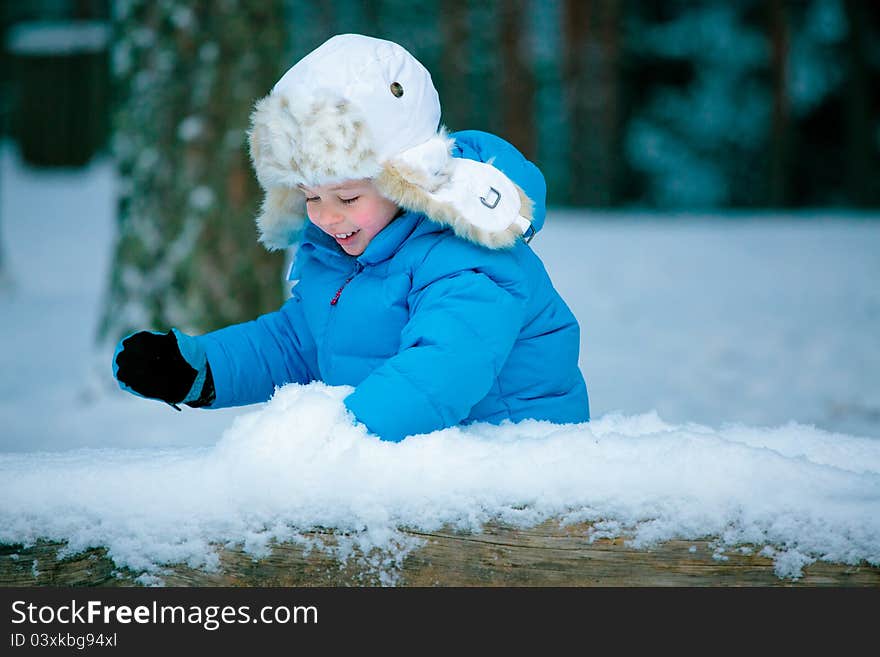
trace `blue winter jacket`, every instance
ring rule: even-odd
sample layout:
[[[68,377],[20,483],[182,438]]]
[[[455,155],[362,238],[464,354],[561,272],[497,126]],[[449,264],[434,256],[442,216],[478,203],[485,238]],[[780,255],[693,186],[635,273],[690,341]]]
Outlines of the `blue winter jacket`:
[[[345,400],[346,407],[377,436],[392,441],[462,423],[516,421],[531,418],[567,424],[589,420],[587,390],[578,366],[579,328],[576,319],[555,290],[539,258],[522,239],[511,248],[494,250],[458,238],[451,230],[415,212],[405,212],[375,236],[361,256],[349,256],[325,233],[308,221],[291,270],[292,296],[279,311],[198,337],[206,352],[216,390],[215,408],[266,401],[284,383],[318,381],[356,388]],[[533,226],[539,230],[545,218],[545,185],[541,172],[506,141],[480,131],[454,133],[456,156],[491,162],[521,187],[534,202]]]

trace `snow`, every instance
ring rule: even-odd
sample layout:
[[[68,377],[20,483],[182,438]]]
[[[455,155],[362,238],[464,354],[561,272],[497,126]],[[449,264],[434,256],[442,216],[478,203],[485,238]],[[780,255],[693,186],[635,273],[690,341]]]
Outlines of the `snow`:
[[[80,171],[36,171],[23,166],[8,144],[1,154],[0,248],[13,285],[0,294],[0,365],[5,373],[0,387],[0,542],[29,544],[40,538],[68,541],[70,551],[103,544],[116,564],[142,574],[141,582],[160,585],[164,563],[217,567],[214,545],[236,544],[258,557],[272,540],[308,541],[304,534],[317,525],[342,531],[336,555],[347,559],[379,547],[388,558],[369,561],[385,583],[394,585],[402,557],[420,543],[398,528],[433,530],[445,525],[475,530],[491,519],[528,527],[548,518],[595,522],[590,538],[626,535],[637,548],[672,538],[691,540],[713,537],[712,557],[720,561],[743,549],[772,558],[779,577],[796,578],[814,560],[880,565],[880,351],[880,258],[880,222],[866,216],[822,213],[786,217],[608,214],[556,209],[534,244],[582,325],[582,365],[590,390],[594,421],[579,426],[539,422],[447,429],[394,444],[381,442],[352,421],[341,402],[347,387],[284,386],[269,403],[239,409],[179,412],[120,392],[110,377],[110,351],[92,346],[113,241],[113,194],[118,184],[109,161],[99,159]]]
[[[657,410],[666,421],[717,424],[732,422],[771,427],[792,420],[838,432],[880,437],[880,285],[880,224],[877,216],[852,214],[776,215],[771,219],[735,214],[713,220],[699,215],[611,214],[557,211],[533,244],[582,325],[581,363],[597,413],[616,411],[627,413]],[[576,225],[575,239],[570,230],[553,230]],[[575,223],[587,214],[590,223]]]

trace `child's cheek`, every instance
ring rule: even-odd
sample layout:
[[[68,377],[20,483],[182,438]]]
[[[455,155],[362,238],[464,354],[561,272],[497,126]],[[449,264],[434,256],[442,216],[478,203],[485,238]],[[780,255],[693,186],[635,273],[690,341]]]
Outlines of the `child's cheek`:
[[[357,212],[353,215],[353,219],[354,223],[362,229],[370,230],[375,222],[372,218],[371,213],[362,210]]]

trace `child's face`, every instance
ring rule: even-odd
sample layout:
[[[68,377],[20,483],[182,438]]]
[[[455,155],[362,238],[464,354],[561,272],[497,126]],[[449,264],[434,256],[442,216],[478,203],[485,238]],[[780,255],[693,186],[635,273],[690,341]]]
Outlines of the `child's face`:
[[[387,226],[398,212],[398,205],[380,195],[370,180],[350,180],[323,186],[301,187],[306,196],[307,214],[312,223],[334,238],[346,253],[355,256],[361,255],[375,235]]]

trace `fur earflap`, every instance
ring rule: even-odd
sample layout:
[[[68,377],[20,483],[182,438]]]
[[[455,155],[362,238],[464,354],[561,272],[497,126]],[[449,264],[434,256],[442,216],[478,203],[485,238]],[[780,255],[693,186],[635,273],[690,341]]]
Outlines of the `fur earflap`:
[[[404,208],[425,214],[431,220],[450,227],[460,237],[492,249],[511,247],[531,226],[533,204],[524,191],[491,164],[449,156],[441,171],[427,177],[433,184],[424,184],[426,178],[424,170],[407,165],[406,161],[394,160],[386,164],[375,182],[380,193]]]
[[[260,233],[260,241],[270,250],[286,248],[301,226],[305,217],[305,199],[300,187],[354,179],[374,178],[381,170],[372,149],[372,139],[364,122],[348,102],[328,94],[318,95],[300,104],[282,95],[271,94],[257,102],[251,120],[249,139],[251,159],[259,182],[266,194],[257,223]]]
[[[256,223],[259,231],[259,240],[267,250],[272,251],[285,249],[295,243],[306,216],[305,195],[299,188],[279,187],[269,187],[266,191]]]

